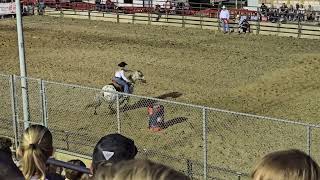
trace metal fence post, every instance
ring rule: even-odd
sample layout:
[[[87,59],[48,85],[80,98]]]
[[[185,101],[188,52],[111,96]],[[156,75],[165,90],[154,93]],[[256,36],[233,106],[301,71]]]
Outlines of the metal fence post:
[[[17,107],[16,90],[16,79],[15,75],[10,75],[10,79],[11,93],[12,109],[13,125],[14,137],[15,149],[17,149],[19,144],[18,143],[19,133],[18,112]]]
[[[207,110],[204,108],[202,109],[203,113],[202,111],[203,121],[203,162],[204,160],[203,169],[204,167],[203,172],[204,180],[208,179],[207,178],[207,158],[208,160],[207,155]]]
[[[45,85],[43,80],[41,78],[39,82],[40,86],[40,97],[41,105],[42,121],[44,126],[47,127],[48,127],[47,120],[47,104],[46,100]]]
[[[120,114],[120,109],[119,98],[119,94],[116,94],[116,109],[117,113],[116,111],[117,115],[117,120],[118,132],[120,135],[121,131],[121,127]]]
[[[306,126],[307,130],[307,152],[310,157],[311,155],[311,132],[312,130],[310,126]]]

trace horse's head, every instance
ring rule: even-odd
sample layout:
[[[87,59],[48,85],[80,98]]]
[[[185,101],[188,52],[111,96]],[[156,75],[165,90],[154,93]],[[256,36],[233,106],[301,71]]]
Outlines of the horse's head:
[[[144,83],[146,83],[146,80],[144,79],[144,75],[141,71],[137,70],[139,71],[133,71],[133,72],[130,76],[130,77],[133,83],[134,82],[135,84],[135,82],[140,81]]]

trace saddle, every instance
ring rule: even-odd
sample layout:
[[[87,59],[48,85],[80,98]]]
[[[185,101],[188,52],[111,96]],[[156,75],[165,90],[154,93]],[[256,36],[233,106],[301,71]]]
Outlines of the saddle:
[[[124,92],[124,90],[122,86],[115,81],[113,79],[112,82],[110,85],[113,85],[115,87],[116,91],[120,92]]]

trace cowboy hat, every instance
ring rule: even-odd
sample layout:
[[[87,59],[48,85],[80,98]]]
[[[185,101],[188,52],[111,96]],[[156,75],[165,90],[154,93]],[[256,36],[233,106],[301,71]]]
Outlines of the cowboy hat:
[[[127,64],[128,63],[122,62],[117,65],[120,67],[125,67]]]

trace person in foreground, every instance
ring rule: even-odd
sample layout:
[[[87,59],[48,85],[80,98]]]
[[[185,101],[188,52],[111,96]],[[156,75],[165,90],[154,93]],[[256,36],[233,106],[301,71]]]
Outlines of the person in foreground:
[[[49,157],[53,155],[54,148],[53,147],[52,135],[50,131],[45,127],[41,125],[32,125],[26,129],[23,135],[22,140],[18,149],[17,154],[21,164],[22,172],[26,180],[35,180],[42,179],[40,180],[49,179],[47,180],[56,179],[63,179],[60,175],[58,178],[57,174],[51,174],[46,172],[46,163]]]
[[[24,180],[24,177],[22,173],[16,165],[13,160],[12,156],[12,152],[10,148],[12,145],[12,144],[11,140],[5,137],[0,137],[0,179],[3,180]]]
[[[253,180],[320,180],[320,170],[318,165],[310,156],[303,152],[295,149],[290,150],[280,151],[273,152],[263,157],[256,165],[253,171],[251,176]]]
[[[148,160],[135,159],[127,161],[122,161],[116,164],[110,165],[101,165],[94,176],[94,180],[189,180],[190,178],[183,174],[175,170],[164,165],[160,164]]]
[[[114,164],[124,160],[129,160],[134,159],[138,151],[133,140],[120,134],[116,133],[112,134],[109,134],[101,138],[96,145],[93,152],[91,169],[92,173],[95,173],[96,169],[98,168],[100,164]]]

